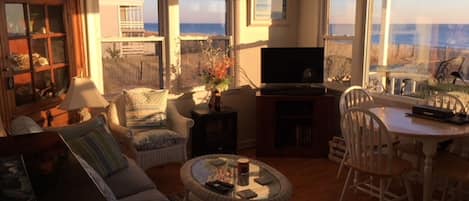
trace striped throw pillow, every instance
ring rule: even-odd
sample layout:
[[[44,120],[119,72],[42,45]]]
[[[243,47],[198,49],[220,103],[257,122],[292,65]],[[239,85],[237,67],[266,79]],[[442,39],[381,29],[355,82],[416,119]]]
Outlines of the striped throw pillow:
[[[104,178],[122,169],[127,167],[127,161],[122,155],[118,144],[105,127],[99,127],[93,129],[87,134],[72,140],[68,142],[70,146],[73,151],[80,156]]]
[[[156,90],[145,88],[136,89],[124,91],[125,100],[126,118],[126,126],[130,128],[147,127],[159,127],[163,128],[166,127],[166,112],[168,92],[167,90]]]

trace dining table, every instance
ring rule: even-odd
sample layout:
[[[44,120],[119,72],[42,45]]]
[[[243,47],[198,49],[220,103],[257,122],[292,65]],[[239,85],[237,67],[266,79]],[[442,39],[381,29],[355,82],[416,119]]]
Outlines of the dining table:
[[[409,115],[412,111],[408,108],[388,107],[374,107],[368,109],[373,113],[384,123],[389,133],[395,135],[400,138],[410,138],[418,141],[422,143],[422,147],[425,158],[424,159],[423,192],[423,201],[432,201],[432,195],[433,159],[437,151],[438,143],[444,141],[457,138],[469,136],[469,124],[460,125],[417,117]]]

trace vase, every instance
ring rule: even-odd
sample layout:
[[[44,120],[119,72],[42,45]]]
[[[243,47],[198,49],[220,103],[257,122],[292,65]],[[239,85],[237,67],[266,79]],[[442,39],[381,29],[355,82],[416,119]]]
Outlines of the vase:
[[[210,112],[211,111],[217,111],[217,112],[221,111],[221,92],[220,92],[217,90],[212,90],[211,93],[210,98],[208,104]]]

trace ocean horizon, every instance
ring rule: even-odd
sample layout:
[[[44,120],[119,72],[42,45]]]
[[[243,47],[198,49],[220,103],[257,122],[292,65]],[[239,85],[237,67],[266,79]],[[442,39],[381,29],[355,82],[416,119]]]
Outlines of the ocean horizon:
[[[391,24],[391,35],[390,40],[392,44],[415,45],[419,45],[426,44],[432,47],[469,49],[469,24]],[[180,26],[181,33],[190,33],[212,35],[226,35],[226,29],[225,24],[217,23],[182,23]],[[353,34],[353,24],[330,24],[330,31],[339,35],[348,35]],[[379,33],[380,25],[376,24],[373,27],[372,43],[379,43],[380,38]],[[144,30],[152,32],[158,32],[159,28],[158,23],[144,23]],[[426,35],[417,33],[425,33],[432,33]]]
[[[183,33],[195,33],[199,34],[218,35],[226,35],[226,31],[225,24],[217,23],[182,23],[180,26],[180,32]],[[159,27],[158,23],[144,23],[144,28],[146,31],[155,32],[159,32]]]

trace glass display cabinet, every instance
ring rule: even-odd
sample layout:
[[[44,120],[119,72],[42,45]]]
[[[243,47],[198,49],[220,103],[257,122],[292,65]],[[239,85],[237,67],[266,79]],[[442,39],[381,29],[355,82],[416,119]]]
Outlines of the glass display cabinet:
[[[16,107],[56,97],[64,93],[68,84],[70,76],[67,54],[67,35],[64,22],[64,6],[59,4],[48,5],[46,4],[39,4],[19,3],[14,2],[10,3],[5,3],[5,12],[9,50],[9,67],[13,70]]]

